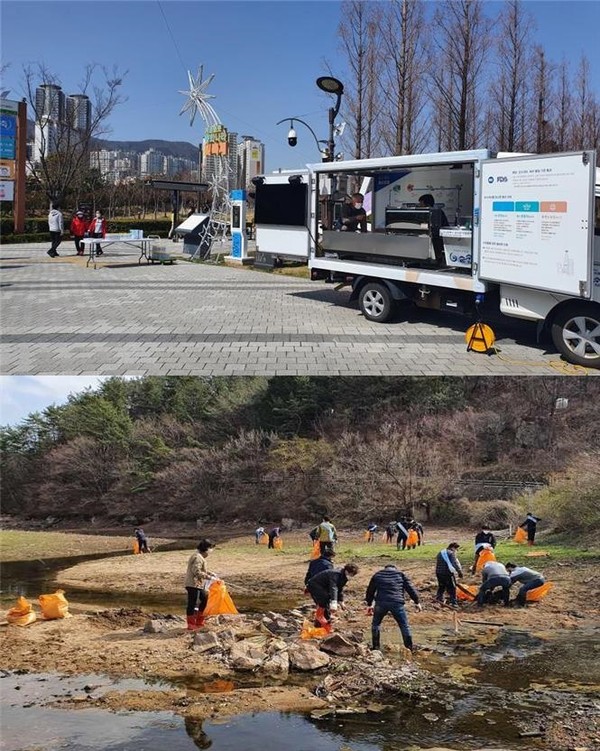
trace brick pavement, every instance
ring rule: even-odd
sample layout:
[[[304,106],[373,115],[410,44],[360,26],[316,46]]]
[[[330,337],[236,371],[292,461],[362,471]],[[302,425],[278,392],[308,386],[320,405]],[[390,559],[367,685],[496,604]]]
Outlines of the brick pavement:
[[[245,269],[183,262],[170,266],[137,264],[137,255],[126,249],[108,248],[100,268],[85,268],[85,259],[73,258],[69,242],[58,249],[71,256],[53,260],[45,256],[46,244],[0,246],[2,313],[0,340],[0,367],[2,374],[199,375],[544,375],[575,371],[561,363],[557,354],[536,343],[535,325],[513,320],[496,327],[500,356],[466,352],[464,336],[468,320],[431,311],[411,310],[406,317],[387,324],[374,324],[363,318],[345,290],[337,291],[322,283]]]

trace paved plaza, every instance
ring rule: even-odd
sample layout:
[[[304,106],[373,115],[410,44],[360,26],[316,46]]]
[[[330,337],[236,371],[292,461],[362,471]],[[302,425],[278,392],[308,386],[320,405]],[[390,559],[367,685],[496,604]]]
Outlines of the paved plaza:
[[[72,243],[65,241],[59,249],[62,257],[51,260],[46,254],[47,244],[0,246],[2,305],[0,363],[2,374],[195,375],[543,375],[578,372],[561,361],[558,354],[537,341],[533,323],[506,320],[495,326],[499,354],[489,355],[466,351],[464,336],[469,321],[452,315],[413,309],[389,324],[374,324],[362,317],[347,288],[337,291],[329,284],[253,270],[181,261],[173,265],[138,265],[135,249],[109,246],[98,268],[86,267],[86,259],[73,257]]]

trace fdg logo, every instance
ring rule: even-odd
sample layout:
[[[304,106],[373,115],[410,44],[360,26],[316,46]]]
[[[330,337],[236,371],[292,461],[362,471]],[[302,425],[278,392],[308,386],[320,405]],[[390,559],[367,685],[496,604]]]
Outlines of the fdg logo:
[[[490,184],[494,183],[495,178],[496,179],[498,183],[504,183],[508,182],[508,178],[505,176],[499,176],[496,178],[492,177],[494,176],[489,176],[488,179],[488,183]]]

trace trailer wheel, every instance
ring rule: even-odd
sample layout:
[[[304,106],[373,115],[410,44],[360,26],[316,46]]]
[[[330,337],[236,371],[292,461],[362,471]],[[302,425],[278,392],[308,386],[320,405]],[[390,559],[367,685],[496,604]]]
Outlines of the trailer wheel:
[[[388,288],[383,284],[372,282],[367,282],[362,288],[359,295],[359,304],[362,314],[369,320],[377,322],[386,322],[391,318],[394,308],[394,302]]]
[[[576,303],[568,305],[558,312],[553,320],[551,330],[553,343],[566,360],[574,364],[589,367],[600,368],[600,307],[587,303]]]

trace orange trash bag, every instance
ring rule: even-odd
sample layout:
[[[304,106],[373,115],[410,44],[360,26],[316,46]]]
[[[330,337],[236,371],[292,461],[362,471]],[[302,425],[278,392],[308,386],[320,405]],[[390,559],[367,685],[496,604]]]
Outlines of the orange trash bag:
[[[416,531],[417,530],[410,530],[407,537],[406,543],[406,547],[416,547],[418,544],[418,535]]]
[[[42,611],[42,617],[47,620],[67,618],[71,616],[68,610],[68,603],[63,590],[58,590],[53,594],[39,595],[39,600]]]
[[[223,581],[217,580],[209,588],[207,604],[202,614],[204,617],[225,614],[239,614],[231,598]]]
[[[553,582],[547,582],[542,585],[526,593],[526,602],[536,602],[544,598],[550,591],[553,587]]]
[[[363,537],[366,542],[368,542],[370,539],[370,533],[367,529],[367,531],[365,531]]]
[[[276,537],[278,538],[275,538],[273,543],[274,549],[278,550],[282,550],[283,548],[283,541],[280,537]]]
[[[494,551],[487,549],[483,549],[479,555],[477,559],[475,570],[477,572],[481,571],[483,567],[486,563],[496,561],[496,557]]]
[[[464,601],[472,601],[476,598],[479,588],[475,585],[461,585],[461,587],[456,586],[457,599]]]
[[[268,542],[268,535],[269,534],[263,533],[259,540],[259,544],[267,544]]]
[[[322,638],[326,636],[331,632],[331,628],[321,627],[314,627],[308,620],[304,620],[303,627],[301,633],[301,639],[305,640],[312,639],[318,639]]]
[[[519,543],[523,543],[527,542],[527,534],[525,530],[521,527],[518,527],[513,538],[514,542]]]
[[[6,615],[6,620],[11,624],[22,626],[26,626],[32,623],[36,620],[36,615],[30,602],[22,596],[18,596],[16,607],[11,608]]]
[[[316,541],[314,541],[310,557],[312,561],[321,557],[321,550],[320,543],[317,539]]]
[[[138,543],[137,539],[133,541],[133,546],[132,546],[134,555],[135,554],[139,554],[140,552],[139,541]]]

